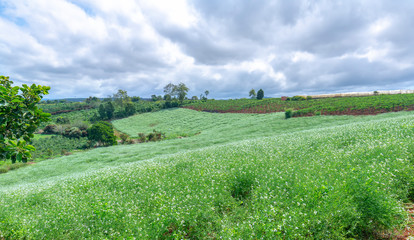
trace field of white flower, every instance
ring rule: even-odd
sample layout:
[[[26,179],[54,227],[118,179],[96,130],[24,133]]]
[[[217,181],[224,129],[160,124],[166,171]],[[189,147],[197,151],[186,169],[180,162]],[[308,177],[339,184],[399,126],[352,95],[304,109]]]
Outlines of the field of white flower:
[[[230,120],[226,122],[227,115],[209,114],[210,120],[200,119],[183,128],[180,133],[202,132],[191,137],[160,142],[104,148],[42,162],[32,166],[0,175],[0,239],[120,239],[124,238],[151,239],[309,239],[374,238],[383,232],[403,226],[408,219],[402,204],[413,197],[414,181],[414,116],[410,113],[403,112],[367,117],[317,117],[283,120],[281,114],[257,115],[230,115]],[[163,123],[163,115],[153,115],[159,130],[169,133],[167,128],[185,121],[172,118],[168,123]],[[148,126],[125,126],[121,129],[121,121],[113,124],[118,128],[130,134],[146,131],[155,122],[148,122]],[[152,115],[138,115],[133,122],[141,120]],[[216,124],[206,125],[209,121]]]

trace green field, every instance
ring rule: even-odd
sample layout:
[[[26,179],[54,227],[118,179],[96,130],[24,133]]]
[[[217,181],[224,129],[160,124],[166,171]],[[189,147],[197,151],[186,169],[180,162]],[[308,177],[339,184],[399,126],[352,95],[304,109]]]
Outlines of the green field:
[[[184,107],[199,111],[215,112],[250,113],[260,113],[283,112],[289,109],[295,110],[295,116],[331,115],[354,115],[375,114],[387,112],[392,112],[404,110],[414,110],[414,94],[398,94],[396,95],[380,95],[361,97],[347,97],[331,98],[315,99],[296,101],[283,101],[279,98],[272,98],[260,100],[252,99],[220,100],[216,100],[200,101],[187,104]]]
[[[284,120],[284,113],[260,114],[217,114],[181,109],[174,109],[137,115],[112,122],[117,129],[134,137],[141,133],[149,133],[154,129],[166,133],[167,141],[107,147],[40,162],[30,166],[0,175],[0,239],[120,239],[124,238],[149,239],[274,239],[308,239],[379,238],[382,233],[405,226],[408,217],[402,205],[413,197],[414,117],[411,112],[390,113],[373,116],[319,116]]]

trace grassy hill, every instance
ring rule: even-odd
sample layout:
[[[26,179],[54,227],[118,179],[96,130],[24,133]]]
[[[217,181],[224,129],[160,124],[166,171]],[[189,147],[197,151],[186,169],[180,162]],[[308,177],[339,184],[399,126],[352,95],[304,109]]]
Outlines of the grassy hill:
[[[112,122],[117,129],[132,136],[157,130],[167,133],[167,141],[101,148],[41,162],[31,166],[0,175],[0,239],[32,239],[129,238],[133,236],[139,239],[223,238],[310,239],[335,239],[348,237],[363,238],[380,236],[383,232],[404,225],[407,217],[402,204],[412,197],[414,148],[414,116],[409,112],[403,112],[361,117],[345,116],[320,116],[285,120],[282,113],[262,114],[215,114],[184,109],[175,109],[138,115]]]

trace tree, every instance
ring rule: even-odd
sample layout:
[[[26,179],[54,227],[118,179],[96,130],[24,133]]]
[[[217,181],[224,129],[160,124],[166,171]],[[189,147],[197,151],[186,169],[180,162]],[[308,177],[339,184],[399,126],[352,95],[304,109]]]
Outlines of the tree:
[[[259,100],[263,99],[264,96],[264,92],[261,88],[257,93],[257,99]]]
[[[126,116],[130,116],[135,114],[136,110],[135,105],[134,107],[133,103],[129,102],[131,103],[127,103],[125,107],[125,112]]]
[[[164,88],[164,91],[165,95],[169,95],[172,96],[176,95],[175,92],[177,86],[171,83],[167,84]]]
[[[164,91],[165,95],[169,95],[179,99],[182,102],[185,98],[189,90],[189,88],[183,83],[181,83],[177,85],[175,85],[171,83],[169,83],[164,87]]]
[[[91,127],[87,129],[88,135],[88,139],[94,142],[96,142],[100,145],[107,146],[115,145],[117,144],[116,140],[116,136],[114,134],[113,128],[111,123],[106,122],[102,121],[99,121],[91,126]]]
[[[131,96],[131,101],[134,102],[138,102],[142,99],[141,98],[137,96],[133,96],[132,98]]]
[[[128,97],[127,92],[128,91],[119,89],[117,93],[112,95],[114,96],[113,97],[115,104],[122,108],[128,103],[132,101],[131,100],[129,96]]]
[[[171,101],[172,100],[171,95],[167,94],[165,94],[163,98],[165,101]]]
[[[100,99],[99,98],[90,96],[90,97],[85,100],[86,103],[90,106],[95,108],[96,107],[97,107],[100,102]]]
[[[249,97],[253,98],[251,99],[256,98],[256,91],[253,89],[251,89],[249,93]]]
[[[206,100],[209,94],[209,91],[207,90],[203,93],[205,93]]]
[[[184,83],[180,83],[177,87],[176,85],[176,92],[178,96],[178,98],[182,103],[185,98],[189,90],[189,89]]]
[[[112,103],[113,102],[108,102],[107,104],[106,102],[105,108],[107,119],[109,119],[109,120],[113,118],[115,109]]]
[[[21,87],[17,86],[12,86],[13,82],[8,78],[10,77],[0,76],[0,159],[11,159],[14,164],[16,161],[27,162],[31,157],[31,152],[36,149],[31,145],[29,143],[34,136],[33,133],[41,123],[49,120],[50,114],[44,112],[35,105],[40,102],[44,95],[48,94],[50,87],[32,84],[30,87],[25,84]]]
[[[98,112],[100,116],[100,120],[101,119],[103,120],[107,118],[107,114],[105,108],[103,104],[100,104],[99,107]]]

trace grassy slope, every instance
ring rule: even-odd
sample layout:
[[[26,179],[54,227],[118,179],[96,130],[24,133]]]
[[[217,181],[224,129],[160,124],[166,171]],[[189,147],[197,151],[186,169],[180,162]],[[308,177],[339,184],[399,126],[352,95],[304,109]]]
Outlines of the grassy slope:
[[[254,234],[270,238],[284,235],[291,238],[310,237],[321,238],[344,234],[348,231],[354,235],[377,227],[378,222],[394,226],[399,218],[395,218],[400,212],[398,200],[404,199],[407,194],[403,179],[410,169],[408,160],[411,156],[414,118],[411,113],[398,113],[366,117],[318,117],[283,120],[283,114],[256,115],[222,114],[211,114],[179,109],[140,115],[113,123],[117,128],[129,134],[150,131],[154,128],[166,132],[169,136],[202,132],[194,137],[169,140],[161,142],[96,149],[88,152],[42,162],[28,168],[20,169],[0,176],[0,230],[6,237],[59,238],[109,238],[134,235],[152,239],[194,236],[205,238],[217,236],[249,238]],[[374,208],[365,205],[359,199],[369,199]],[[274,137],[237,142],[241,140],[257,138],[263,136]],[[368,224],[370,219],[375,219],[374,223]]]
[[[2,175],[0,179],[0,186],[3,187],[48,180],[49,178],[67,176],[114,165],[148,159],[155,157],[209,146],[265,136],[272,136],[278,134],[299,131],[327,126],[332,126],[361,121],[367,121],[379,117],[359,117],[345,116],[335,117],[323,116],[311,118],[284,120],[283,113],[276,113],[263,115],[253,114],[214,114],[183,109],[177,109],[137,115],[123,120],[114,121],[115,127],[120,130],[133,136],[140,132],[148,133],[155,129],[163,131],[169,136],[176,136],[184,133],[190,135],[201,132],[201,134],[186,138],[178,139],[173,139],[155,143],[149,143],[134,145],[118,146],[96,149],[83,153],[76,153],[72,155],[56,159],[43,161],[29,168]],[[150,127],[154,122],[158,122],[158,126]],[[391,117],[394,115],[384,115],[383,117]],[[176,129],[186,129],[178,132]]]

